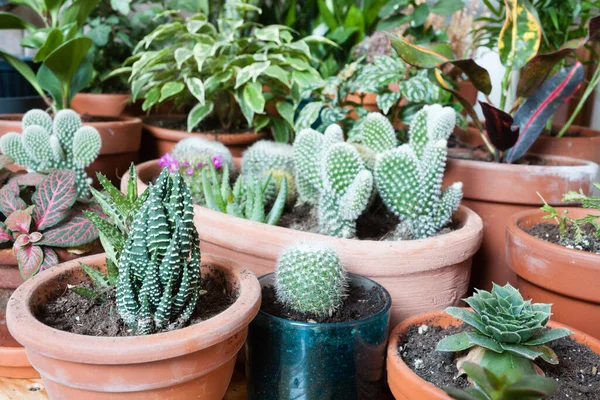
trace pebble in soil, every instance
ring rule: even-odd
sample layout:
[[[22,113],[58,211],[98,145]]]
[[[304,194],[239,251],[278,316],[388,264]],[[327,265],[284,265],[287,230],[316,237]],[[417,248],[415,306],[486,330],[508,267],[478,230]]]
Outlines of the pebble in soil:
[[[560,235],[560,230],[558,224],[546,223],[539,223],[525,230],[525,232],[535,237],[550,243],[558,244],[570,249],[574,249],[593,253],[600,254],[600,237],[596,237],[596,231],[591,224],[587,224],[582,227],[584,234],[582,239],[578,242],[575,239],[575,235],[573,229],[568,229],[564,237]]]

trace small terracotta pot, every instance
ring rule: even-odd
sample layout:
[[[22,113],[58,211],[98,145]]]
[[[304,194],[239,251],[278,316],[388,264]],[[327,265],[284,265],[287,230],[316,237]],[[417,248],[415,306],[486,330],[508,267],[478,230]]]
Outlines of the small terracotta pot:
[[[478,91],[472,82],[468,81],[460,81],[458,84],[458,93],[470,103],[468,104],[475,105],[477,102]]]
[[[471,258],[478,248],[482,239],[482,221],[474,212],[462,206],[455,215],[459,222],[460,228],[450,233],[423,240],[403,241],[379,241],[343,239],[249,221],[195,205],[194,210],[194,222],[199,229],[202,251],[228,258],[246,266],[258,276],[273,272],[279,255],[286,248],[298,241],[312,241],[326,243],[338,252],[347,271],[376,281],[388,290],[392,297],[391,324],[413,315],[458,304],[466,293],[471,271]],[[140,164],[137,168],[139,190],[144,190],[146,183],[151,181],[161,172],[156,160]],[[123,177],[121,189],[126,191],[126,176]]]
[[[31,365],[28,360],[24,349],[12,336],[6,327],[5,306],[0,305],[0,377],[15,378],[39,378],[39,374]],[[22,284],[23,280],[18,269],[18,263],[11,249],[0,249],[0,290],[7,289],[14,290]],[[81,257],[82,256],[67,252],[66,249],[55,248],[58,257],[61,262],[70,261]],[[101,248],[99,244],[92,250],[91,254],[98,253]]]
[[[144,131],[143,156],[145,160],[159,158],[166,153],[171,152],[176,144],[181,140],[190,137],[201,137],[206,139],[219,141],[228,147],[233,156],[239,157],[246,148],[257,141],[267,136],[263,133],[254,133],[254,132],[218,134],[206,133],[193,133],[154,126],[147,123],[143,124]],[[152,119],[174,117],[172,116],[152,116]]]
[[[345,101],[360,104],[362,103],[363,107],[370,112],[381,112],[376,100],[378,95],[375,93],[364,93],[354,92],[346,96]],[[392,83],[388,85],[389,90],[396,92],[400,91],[398,83]],[[348,117],[354,119],[358,119],[358,116],[354,110],[353,110],[348,113]],[[401,104],[405,104],[407,99],[401,98]],[[352,109],[354,107],[348,106]]]
[[[473,259],[473,275],[470,286],[490,291],[493,282],[503,286],[507,281],[516,286],[516,275],[510,269],[506,260],[506,246],[505,229],[509,216],[520,211],[542,206],[543,203],[536,191],[551,205],[561,205],[562,195],[570,190],[578,191],[582,189],[585,193],[590,193],[598,168],[597,164],[587,161],[564,157],[552,156],[540,156],[553,165],[536,166],[452,159],[448,159],[444,180],[445,185],[462,181],[464,195],[463,204],[470,208],[482,218],[484,225],[484,238],[480,249]]]
[[[140,118],[126,117],[107,117],[107,122],[84,122],[84,125],[92,126],[97,129],[101,136],[102,144],[99,157],[86,170],[91,177],[95,178],[97,172],[101,172],[111,180],[114,184],[118,185],[121,175],[128,170],[130,164],[138,161],[138,155],[141,143],[142,129],[142,122]],[[9,132],[15,132],[20,133],[22,129],[21,121],[22,115],[14,114],[0,115],[0,136]]]
[[[455,319],[441,311],[437,311],[412,317],[404,321],[394,328],[391,334],[387,352],[387,370],[389,387],[396,400],[449,400],[453,399],[441,389],[421,378],[409,368],[399,355],[397,349],[399,340],[404,337],[411,326],[427,324],[446,328],[450,326],[458,326],[462,325],[462,321]],[[567,326],[573,333],[570,337],[578,342],[587,346],[596,353],[600,355],[600,341]],[[548,325],[551,328],[567,327],[551,320]]]
[[[506,231],[508,263],[518,277],[518,287],[523,296],[536,302],[551,303],[554,320],[574,327],[595,337],[600,339],[600,292],[597,287],[600,280],[600,255],[584,251],[570,249],[560,245],[547,242],[530,235],[523,230],[540,223],[553,223],[553,220],[543,219],[545,213],[540,210],[529,210],[515,214],[509,218]],[[580,218],[590,214],[600,214],[589,209],[573,208],[558,208],[560,215],[567,209],[571,218]]]
[[[85,93],[77,93],[74,97],[71,103],[71,108],[80,114],[85,114],[95,116],[117,117],[122,115],[128,103],[130,96],[129,94],[107,94]]]
[[[76,284],[87,280],[78,261],[91,265],[104,266],[105,255],[101,254],[62,264],[26,282],[17,289],[8,303],[7,318],[9,328],[14,337],[25,347],[32,364],[40,373],[45,387],[51,399],[183,399],[200,398],[210,400],[219,400],[223,398],[232,375],[237,353],[244,344],[249,323],[258,312],[261,294],[259,283],[253,274],[224,259],[203,256],[203,274],[224,273],[233,291],[238,292],[238,298],[228,309],[209,319],[182,329],[152,335],[128,337],[96,337],[73,334],[48,327],[35,318],[33,309],[66,291],[67,284]]]

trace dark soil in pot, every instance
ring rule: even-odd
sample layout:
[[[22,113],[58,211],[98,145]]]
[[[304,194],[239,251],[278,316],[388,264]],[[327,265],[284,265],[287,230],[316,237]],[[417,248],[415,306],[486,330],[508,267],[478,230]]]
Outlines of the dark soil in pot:
[[[320,316],[309,313],[298,312],[283,304],[277,301],[274,287],[271,285],[262,287],[262,301],[261,310],[271,315],[290,320],[303,322],[334,323],[353,321],[370,317],[380,311],[385,306],[385,296],[380,287],[374,286],[370,289],[360,286],[350,286],[348,294],[341,307],[336,310],[331,316]]]
[[[592,225],[587,224],[582,227],[584,233],[583,238],[579,241],[575,241],[575,233],[573,229],[568,229],[564,237],[561,236],[560,229],[557,224],[547,223],[539,223],[523,231],[537,238],[554,244],[558,244],[570,249],[575,249],[600,254],[600,237],[596,237],[596,231]]]
[[[448,157],[455,159],[489,162],[495,162],[493,156],[484,145],[472,146],[451,138],[448,143]],[[557,165],[557,164],[549,160],[544,160],[543,158],[533,155],[526,154],[526,155],[512,164],[519,165],[548,166]]]
[[[103,293],[103,299],[93,299],[81,296],[70,290],[63,293],[57,298],[38,308],[35,313],[37,318],[43,323],[56,329],[78,334],[93,336],[109,336],[114,337],[135,336],[134,332],[123,322],[117,311],[115,295],[115,290],[111,288]],[[229,308],[236,301],[236,294],[228,292],[225,277],[216,273],[212,275],[203,275],[200,289],[206,292],[200,296],[195,310],[190,320],[185,325],[177,325],[173,324],[156,333],[171,331],[195,324],[211,318]],[[92,287],[88,284],[88,288]]]
[[[208,119],[195,127],[191,132],[196,133],[224,134],[247,133],[253,129],[246,127],[233,127],[229,129],[223,128],[217,119],[208,118]],[[162,128],[180,131],[187,132],[187,117],[150,117],[145,119],[144,118],[144,123],[154,126]]]
[[[429,382],[441,388],[450,386],[461,388],[467,387],[468,383],[466,377],[456,377],[455,354],[435,351],[438,342],[445,337],[463,331],[465,327],[452,327],[445,329],[438,326],[423,325],[410,327],[405,338],[399,342],[398,352],[406,364],[419,376]],[[558,381],[559,389],[550,399],[600,400],[600,356],[587,347],[568,337],[551,342],[550,346],[558,356],[559,364],[555,366],[550,365],[541,361],[537,363],[547,376]]]

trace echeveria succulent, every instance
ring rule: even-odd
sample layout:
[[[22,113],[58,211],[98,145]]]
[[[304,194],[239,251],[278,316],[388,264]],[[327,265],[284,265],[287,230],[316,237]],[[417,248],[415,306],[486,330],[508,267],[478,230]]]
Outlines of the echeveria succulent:
[[[569,329],[561,328],[544,330],[551,316],[551,305],[542,303],[532,304],[531,300],[525,301],[518,290],[508,284],[502,287],[494,284],[491,292],[480,290],[464,301],[472,307],[473,311],[464,308],[450,307],[446,309],[447,313],[469,325],[472,329],[443,339],[438,343],[437,350],[454,352],[470,349],[475,350],[478,354],[470,359],[478,361],[481,366],[488,368],[497,374],[502,373],[518,364],[518,368],[531,371],[535,370],[530,360],[542,359],[551,364],[559,363],[555,354],[545,343],[570,335]]]

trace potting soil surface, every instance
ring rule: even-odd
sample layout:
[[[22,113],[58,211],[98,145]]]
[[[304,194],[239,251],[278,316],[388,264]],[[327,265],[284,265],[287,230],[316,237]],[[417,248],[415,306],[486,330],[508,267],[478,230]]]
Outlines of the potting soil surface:
[[[45,324],[57,329],[73,333],[92,336],[134,336],[135,334],[122,320],[117,311],[114,288],[104,292],[104,301],[96,300],[81,296],[72,291],[68,290],[56,299],[43,306],[38,307],[36,311],[36,317]],[[196,307],[190,321],[182,325],[170,325],[159,332],[171,331],[201,322],[210,318],[224,311],[235,302],[236,296],[228,292],[224,280],[207,275],[202,277],[201,290],[207,291],[200,296]]]
[[[162,128],[180,131],[184,132],[188,132],[187,127],[187,117],[151,117],[144,120],[145,123],[154,126]],[[212,119],[214,120],[205,120],[201,125],[194,127],[191,132],[197,133],[214,134],[223,134],[246,133],[252,132],[252,129],[248,128],[239,128],[225,129],[220,127],[220,121]]]
[[[600,238],[596,236],[594,227],[588,223],[582,227],[585,234],[579,244],[575,240],[575,233],[572,228],[568,229],[564,238],[561,237],[559,225],[553,223],[539,223],[523,231],[539,239],[552,243],[564,246],[570,249],[575,249],[600,254]]]
[[[475,161],[494,162],[494,157],[487,149],[484,145],[480,145],[474,146],[463,143],[454,138],[451,138],[448,143],[448,156],[451,158]],[[549,165],[554,165],[544,159],[534,155],[525,155],[525,156],[513,163],[513,164],[526,165],[536,165],[540,166]]]
[[[348,292],[348,296],[344,300],[342,305],[329,316],[321,316],[310,313],[298,312],[283,304],[278,301],[275,294],[275,290],[273,286],[266,286],[262,288],[262,301],[261,310],[272,315],[294,321],[324,323],[332,323],[354,321],[366,318],[371,316],[382,310],[385,304],[385,294],[379,287],[373,286],[370,290],[362,286],[355,286],[351,285]]]
[[[537,365],[543,370],[546,376],[556,380],[558,384],[558,389],[550,399],[600,400],[600,356],[585,346],[568,337],[550,342],[549,345],[555,352],[560,363],[554,366],[538,360]],[[455,364],[455,353],[447,352],[439,352],[435,350],[438,342],[445,337],[463,331],[464,327],[450,327],[446,329],[432,325],[410,327],[405,338],[399,341],[398,352],[406,364],[420,377],[441,388],[450,386],[460,388],[468,387],[467,377],[461,376],[457,377],[457,370]]]

